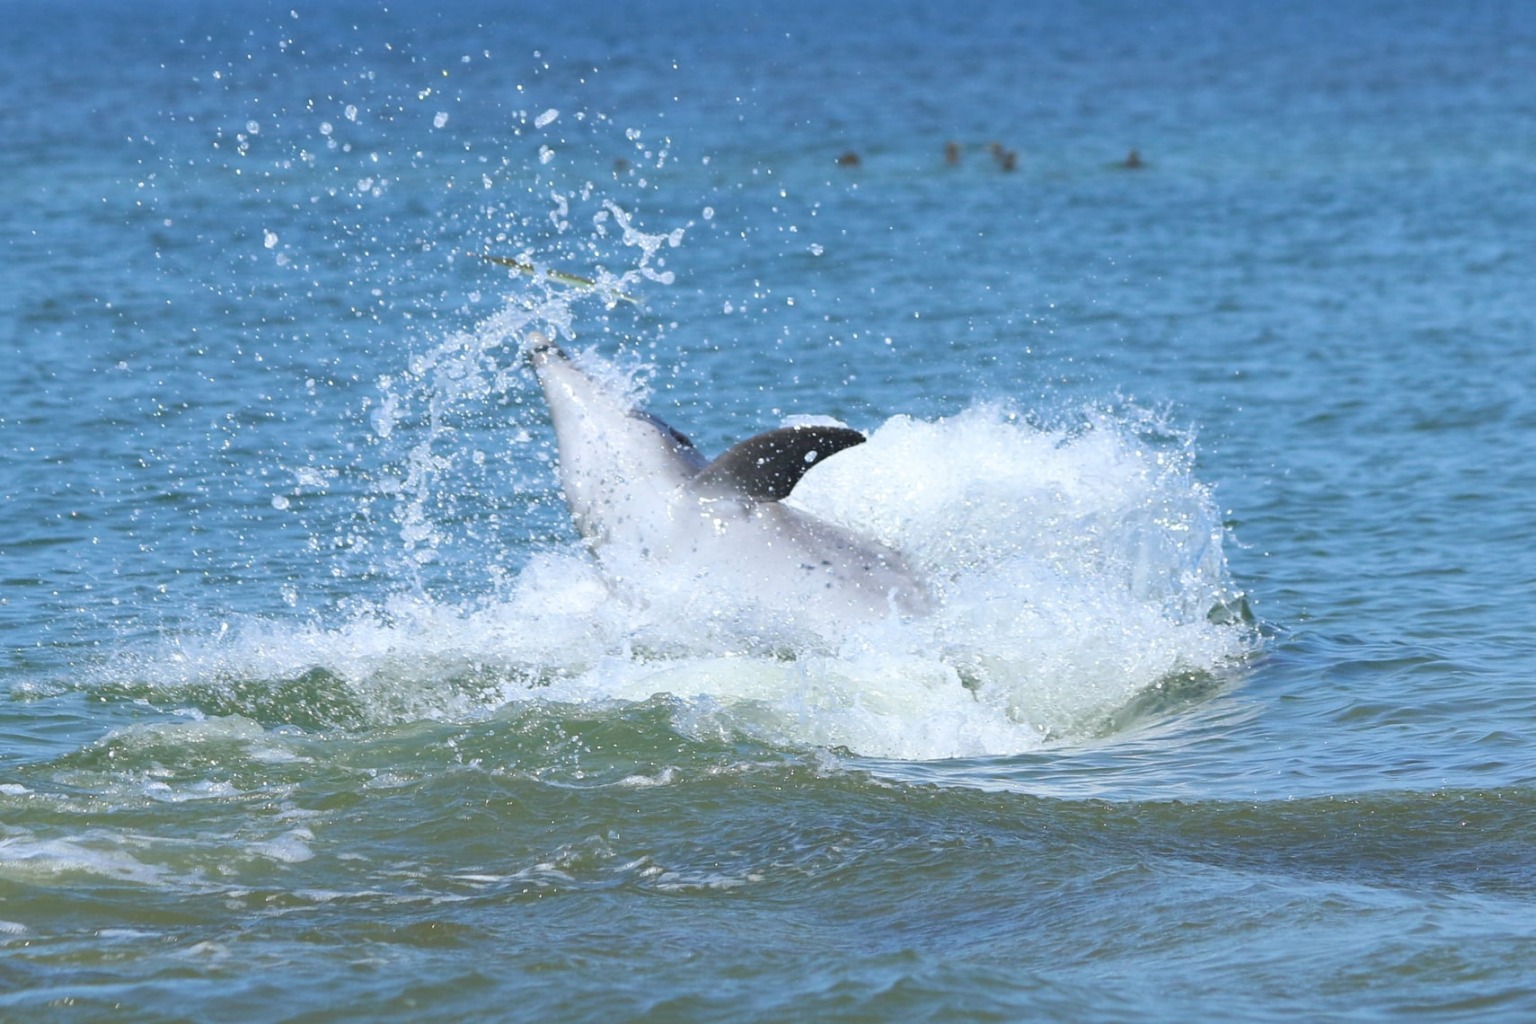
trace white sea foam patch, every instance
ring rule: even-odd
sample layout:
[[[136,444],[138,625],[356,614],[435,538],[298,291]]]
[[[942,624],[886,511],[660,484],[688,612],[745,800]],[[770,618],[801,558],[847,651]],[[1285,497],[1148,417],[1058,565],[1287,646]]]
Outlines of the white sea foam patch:
[[[1001,408],[979,407],[942,422],[890,419],[864,444],[841,453],[806,475],[790,500],[801,508],[892,545],[905,554],[939,597],[930,616],[862,625],[808,622],[793,610],[757,607],[749,595],[709,593],[687,578],[658,578],[614,591],[578,544],[533,556],[497,595],[470,607],[399,596],[336,626],[249,623],[212,643],[179,647],[170,691],[211,679],[293,679],[319,669],[364,722],[479,716],[509,701],[628,702],[666,693],[678,698],[677,727],[701,737],[744,733],[773,743],[844,748],[863,755],[915,759],[1003,755],[1103,736],[1124,726],[1128,711],[1180,679],[1225,676],[1253,646],[1251,630],[1221,614],[1238,603],[1222,555],[1225,532],[1210,491],[1192,477],[1192,441],[1145,413],[1089,411],[1062,425],[1039,425]]]
[[[0,836],[0,878],[46,882],[73,877],[94,877],[146,885],[160,885],[167,875],[165,867],[141,860],[101,834],[70,838],[40,837],[28,832]]]
[[[1044,738],[1075,738],[1094,731],[1130,701],[1176,675],[1217,672],[1250,649],[1252,633],[1229,619],[1238,601],[1223,558],[1224,527],[1210,491],[1192,477],[1193,442],[1147,413],[1091,411],[1065,426],[1040,427],[999,408],[979,407],[948,421],[927,423],[899,417],[804,480],[790,500],[820,516],[871,532],[907,553],[942,596],[939,612],[910,629],[908,657],[922,659],[930,651],[965,680],[976,701]]]
[[[612,661],[580,679],[590,689],[629,700],[663,692],[693,698],[685,725],[697,730],[743,730],[775,742],[841,747],[866,755],[915,759],[999,755],[1096,737],[1123,725],[1125,709],[1178,679],[1223,673],[1252,646],[1251,632],[1228,615],[1236,601],[1222,553],[1224,530],[1210,491],[1192,477],[1193,444],[1148,414],[1092,411],[1067,425],[1044,428],[999,408],[981,407],[940,423],[893,418],[864,445],[843,452],[805,477],[790,502],[905,552],[941,599],[929,617],[831,631],[817,643],[803,637],[790,659],[752,650],[703,652],[722,638],[693,619],[675,630],[679,652],[697,644],[699,655]],[[666,618],[652,605],[643,620],[652,637]],[[782,642],[786,633],[758,629]]]

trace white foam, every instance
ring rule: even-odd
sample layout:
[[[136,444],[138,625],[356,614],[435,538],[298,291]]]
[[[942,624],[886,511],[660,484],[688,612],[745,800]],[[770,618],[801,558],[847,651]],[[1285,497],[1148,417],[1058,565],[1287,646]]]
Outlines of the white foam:
[[[0,838],[0,877],[31,880],[36,879],[49,880],[78,875],[98,877],[147,885],[159,884],[168,876],[164,868],[142,862],[113,844],[109,849],[94,845],[102,841],[84,837],[77,839],[58,839],[38,838],[28,833]]]
[[[461,605],[397,595],[334,626],[250,623],[203,645],[185,641],[178,651],[178,680],[290,678],[322,666],[375,721],[471,717],[510,701],[641,701],[660,693],[678,697],[678,723],[702,736],[735,732],[790,746],[843,748],[863,755],[910,759],[1003,755],[1104,735],[1128,705],[1182,674],[1220,673],[1252,648],[1248,629],[1214,623],[1207,613],[1234,599],[1222,552],[1224,531],[1210,491],[1192,477],[1192,441],[1144,411],[1089,409],[1054,424],[1033,423],[1002,407],[982,406],[934,423],[895,416],[859,445],[820,465],[800,482],[793,504],[901,549],[941,598],[931,617],[858,626],[804,621],[794,610],[757,608],[749,595],[707,594],[690,579],[647,578],[642,587],[611,591],[579,544],[534,555],[492,599]],[[273,761],[285,757],[283,740],[266,734]]]
[[[674,767],[664,767],[654,775],[636,774],[627,776],[619,780],[616,785],[623,788],[647,788],[671,785],[677,781],[677,773]]]
[[[304,828],[291,830],[271,839],[251,844],[248,848],[249,852],[261,857],[282,863],[299,863],[312,859],[314,854],[310,844],[314,838],[313,832]]]
[[[182,717],[174,720],[137,723],[110,730],[93,746],[127,751],[152,750],[156,748],[190,749],[212,743],[233,743],[243,746],[254,760],[284,762],[298,757],[290,751],[275,749],[284,741],[283,733],[269,732],[256,722],[240,715],[206,716],[199,713],[192,717]],[[184,798],[207,797],[222,798],[233,791],[221,786],[196,792],[187,790]],[[202,787],[209,787],[209,783],[197,783]]]

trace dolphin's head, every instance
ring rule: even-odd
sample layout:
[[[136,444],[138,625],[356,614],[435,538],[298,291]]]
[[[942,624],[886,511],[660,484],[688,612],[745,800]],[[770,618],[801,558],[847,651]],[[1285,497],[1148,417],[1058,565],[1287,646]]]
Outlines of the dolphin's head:
[[[687,437],[637,407],[622,390],[587,373],[542,332],[530,332],[523,347],[539,379],[548,405],[558,445],[560,481],[580,533],[595,545],[604,543],[618,534],[649,529],[656,520],[668,518],[672,501],[705,463]]]
[[[521,346],[521,351],[536,371],[551,358],[566,358],[562,349],[543,332],[535,330],[528,333]]]

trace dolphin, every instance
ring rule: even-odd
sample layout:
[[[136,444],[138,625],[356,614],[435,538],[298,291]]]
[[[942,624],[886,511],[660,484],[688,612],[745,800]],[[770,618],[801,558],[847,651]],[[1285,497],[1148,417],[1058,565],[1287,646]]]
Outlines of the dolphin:
[[[806,615],[822,631],[899,615],[920,616],[931,610],[931,594],[895,549],[782,503],[807,471],[842,450],[866,441],[861,432],[844,426],[806,425],[774,429],[740,442],[709,461],[686,436],[586,373],[541,332],[531,332],[524,345],[547,402],[557,442],[559,480],[576,527],[596,557],[611,586],[641,591],[661,572],[726,597],[724,605],[746,604],[797,619]]]

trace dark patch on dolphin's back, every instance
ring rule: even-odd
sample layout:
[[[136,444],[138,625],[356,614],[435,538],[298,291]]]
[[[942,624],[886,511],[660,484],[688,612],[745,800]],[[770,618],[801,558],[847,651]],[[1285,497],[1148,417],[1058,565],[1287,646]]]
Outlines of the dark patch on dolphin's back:
[[[781,428],[756,435],[733,446],[703,469],[694,480],[694,488],[702,494],[740,495],[757,500],[779,500],[788,496],[808,469],[835,453],[864,442],[867,438],[860,431],[845,427],[810,425]]]
[[[631,409],[629,416],[649,423],[668,436],[681,448],[697,450],[691,439],[683,433],[653,414],[641,409]]]
[[[686,435],[658,417],[642,409],[634,408],[629,411],[629,417],[648,423],[672,443],[674,451],[681,457],[696,471],[706,465],[707,459]]]

